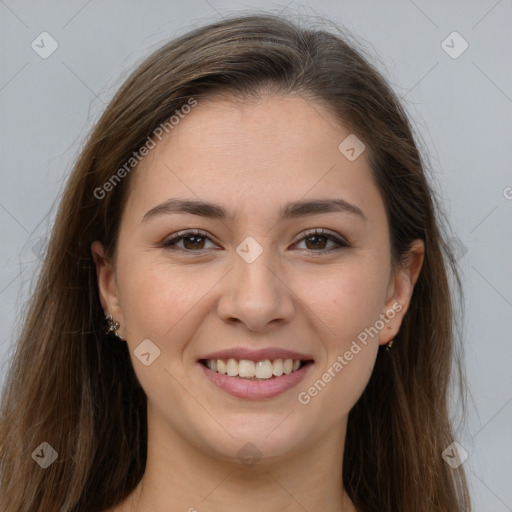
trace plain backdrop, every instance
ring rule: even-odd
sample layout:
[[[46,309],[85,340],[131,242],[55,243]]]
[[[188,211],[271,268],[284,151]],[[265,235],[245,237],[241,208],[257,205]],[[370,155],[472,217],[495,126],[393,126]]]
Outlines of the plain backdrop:
[[[452,243],[462,268],[466,299],[464,350],[470,393],[468,422],[455,439],[470,455],[464,463],[470,479],[472,495],[478,512],[512,512],[510,465],[512,457],[512,365],[511,321],[512,315],[511,229],[512,211],[512,0],[450,1],[403,0],[383,1],[316,0],[309,3],[223,0],[157,1],[26,1],[0,0],[0,96],[1,126],[0,219],[1,233],[0,256],[0,386],[10,361],[26,301],[35,280],[61,189],[88,131],[128,72],[161,43],[200,25],[227,16],[261,10],[326,17],[355,36],[402,98],[430,161],[453,233]]]

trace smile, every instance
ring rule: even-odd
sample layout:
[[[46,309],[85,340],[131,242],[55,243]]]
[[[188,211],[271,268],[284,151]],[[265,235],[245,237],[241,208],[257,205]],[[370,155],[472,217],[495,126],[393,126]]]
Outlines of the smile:
[[[268,359],[264,360],[256,361],[245,359],[238,360],[231,358],[227,360],[219,359],[210,359],[200,361],[209,369],[220,374],[229,376],[255,380],[266,380],[284,375],[288,375],[300,369],[300,367],[308,362],[297,359],[284,359],[279,358],[272,361]]]
[[[285,393],[299,384],[315,363],[310,359],[306,360],[286,358],[264,359],[260,360],[225,358],[227,359],[199,359],[199,366],[211,384],[232,396],[248,400],[256,400],[269,399]]]

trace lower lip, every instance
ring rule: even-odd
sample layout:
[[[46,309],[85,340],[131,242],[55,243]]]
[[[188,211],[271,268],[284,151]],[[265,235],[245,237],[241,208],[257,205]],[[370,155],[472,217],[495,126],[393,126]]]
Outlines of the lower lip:
[[[211,370],[202,364],[198,362],[207,377],[211,382],[224,391],[236,397],[253,400],[271,398],[279,395],[287,391],[297,385],[304,377],[314,363],[309,362],[298,370],[289,374],[258,381],[235,377],[231,377]]]

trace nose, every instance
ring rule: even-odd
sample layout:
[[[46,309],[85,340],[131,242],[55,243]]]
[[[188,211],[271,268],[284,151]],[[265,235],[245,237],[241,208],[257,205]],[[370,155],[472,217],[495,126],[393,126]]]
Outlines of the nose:
[[[264,332],[275,326],[285,324],[291,320],[295,312],[294,295],[284,277],[284,273],[279,271],[277,264],[272,265],[270,249],[265,249],[257,259],[249,263],[236,253],[233,258],[233,268],[223,281],[223,287],[222,294],[218,304],[218,314],[223,321],[232,324],[242,323],[246,329],[255,332]]]

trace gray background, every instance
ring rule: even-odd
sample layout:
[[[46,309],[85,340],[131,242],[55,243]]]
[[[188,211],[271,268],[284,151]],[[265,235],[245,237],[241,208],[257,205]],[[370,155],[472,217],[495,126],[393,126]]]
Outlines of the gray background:
[[[322,0],[309,3],[285,2],[248,2],[229,0],[154,1],[150,3],[111,1],[28,1],[0,0],[0,30],[1,58],[0,93],[1,124],[0,251],[0,386],[14,348],[14,336],[37,270],[59,194],[84,137],[122,81],[137,62],[165,40],[223,16],[262,9],[325,16],[353,33],[375,58],[375,62],[404,101],[430,159],[454,235],[466,293],[465,356],[471,396],[467,426],[459,430],[457,440],[470,455],[465,463],[477,512],[512,512],[512,487],[510,483],[510,461],[512,457],[512,348],[510,332],[512,313],[512,273],[510,269],[512,202],[512,74],[510,60],[512,53],[512,0],[455,1],[397,0],[387,2]],[[456,59],[449,56],[441,45],[451,32],[458,31],[470,47]],[[44,60],[30,45],[45,30],[59,43],[56,51]],[[452,52],[461,49],[460,41],[447,39]]]

